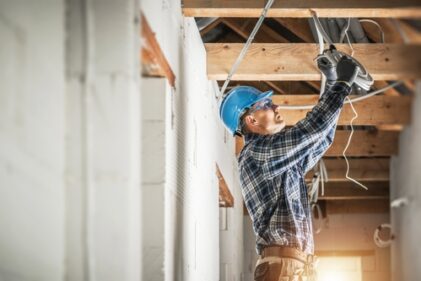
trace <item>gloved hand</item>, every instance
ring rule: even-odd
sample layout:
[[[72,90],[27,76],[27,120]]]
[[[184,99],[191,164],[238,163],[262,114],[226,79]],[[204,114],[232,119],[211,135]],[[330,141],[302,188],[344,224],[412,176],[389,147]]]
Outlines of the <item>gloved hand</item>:
[[[352,60],[348,58],[344,55],[339,61],[336,67],[338,81],[344,82],[350,86],[353,84],[357,76],[360,69],[356,63]]]
[[[317,62],[317,65],[320,71],[325,75],[328,82],[332,82],[337,80],[337,76],[336,67],[331,63],[327,57],[321,55],[316,58]]]

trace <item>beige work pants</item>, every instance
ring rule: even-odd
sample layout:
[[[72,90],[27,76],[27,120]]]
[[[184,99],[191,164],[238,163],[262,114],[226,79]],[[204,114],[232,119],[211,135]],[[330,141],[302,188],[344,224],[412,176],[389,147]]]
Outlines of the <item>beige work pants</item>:
[[[259,259],[256,265],[254,276],[255,281],[316,281],[315,273],[312,273],[311,276],[307,276],[306,267],[304,263],[298,260],[290,258],[272,257],[265,257],[267,258]]]

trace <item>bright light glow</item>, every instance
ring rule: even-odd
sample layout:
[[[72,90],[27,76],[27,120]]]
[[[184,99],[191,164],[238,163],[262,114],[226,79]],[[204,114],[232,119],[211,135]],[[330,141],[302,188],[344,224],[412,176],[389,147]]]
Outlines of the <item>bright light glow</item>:
[[[361,264],[361,257],[320,257],[319,260],[319,264],[317,269],[318,273],[318,281],[362,281]]]

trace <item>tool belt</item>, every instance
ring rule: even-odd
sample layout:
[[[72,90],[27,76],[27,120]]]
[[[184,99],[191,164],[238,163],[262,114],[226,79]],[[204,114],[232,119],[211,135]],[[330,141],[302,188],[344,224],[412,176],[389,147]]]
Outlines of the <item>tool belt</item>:
[[[272,256],[286,258],[290,258],[298,260],[304,263],[308,262],[308,255],[301,251],[297,249],[289,247],[279,246],[270,246],[264,248],[261,253],[261,257],[263,260],[263,258]]]
[[[270,246],[266,247],[261,251],[260,258],[256,266],[264,262],[272,262],[277,263],[277,260],[283,258],[289,258],[297,260],[304,264],[304,274],[309,277],[307,280],[316,280],[316,270],[315,270],[317,262],[317,257],[313,255],[309,255],[297,249],[289,247],[274,245],[276,246]]]

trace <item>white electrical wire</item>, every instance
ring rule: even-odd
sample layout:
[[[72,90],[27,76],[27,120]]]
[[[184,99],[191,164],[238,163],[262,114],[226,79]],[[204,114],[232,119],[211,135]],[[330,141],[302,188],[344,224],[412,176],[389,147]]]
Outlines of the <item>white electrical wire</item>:
[[[353,105],[351,101],[350,104],[350,105],[353,111],[354,115],[350,122],[351,132],[348,139],[347,143],[344,149],[342,154],[346,162],[346,166],[347,166],[345,177],[349,180],[353,182],[361,187],[366,190],[368,190],[368,188],[363,184],[353,178],[349,176],[350,166],[349,162],[347,158],[346,153],[347,149],[348,149],[351,142],[352,138],[354,132],[353,121],[358,118],[358,114]],[[347,98],[349,100],[350,100],[348,96]]]
[[[360,24],[362,22],[366,22],[371,23],[377,26],[379,30],[381,37],[381,43],[385,43],[385,34],[380,24],[377,22],[371,19],[361,19],[359,20]]]
[[[221,89],[221,96],[225,96],[224,95],[225,90],[233,75],[236,71],[237,69],[244,57],[253,40],[255,35],[259,29],[263,22],[265,18],[268,11],[272,5],[274,1],[275,0],[269,0],[266,4],[258,21],[252,31],[235,62],[232,67]]]
[[[353,121],[358,118],[358,114],[354,107],[352,103],[352,100],[348,97],[347,96],[347,100],[351,107],[355,116],[350,120],[351,132],[346,145],[344,149],[342,154],[346,162],[347,169],[346,172],[345,177],[349,180],[353,182],[361,187],[366,190],[368,190],[368,188],[360,182],[349,176],[350,165],[346,155],[346,152],[351,142],[354,131],[353,125]],[[313,17],[318,35],[319,38],[325,34],[325,32],[321,24],[320,23],[316,13],[312,12],[313,13]],[[354,50],[347,34],[350,24],[350,18],[348,18],[348,23],[346,27],[342,32],[341,37],[341,42],[343,39],[343,34],[346,34],[348,40],[348,44],[350,45],[352,52],[351,56],[353,56],[353,54]],[[319,39],[319,44],[321,42]]]

